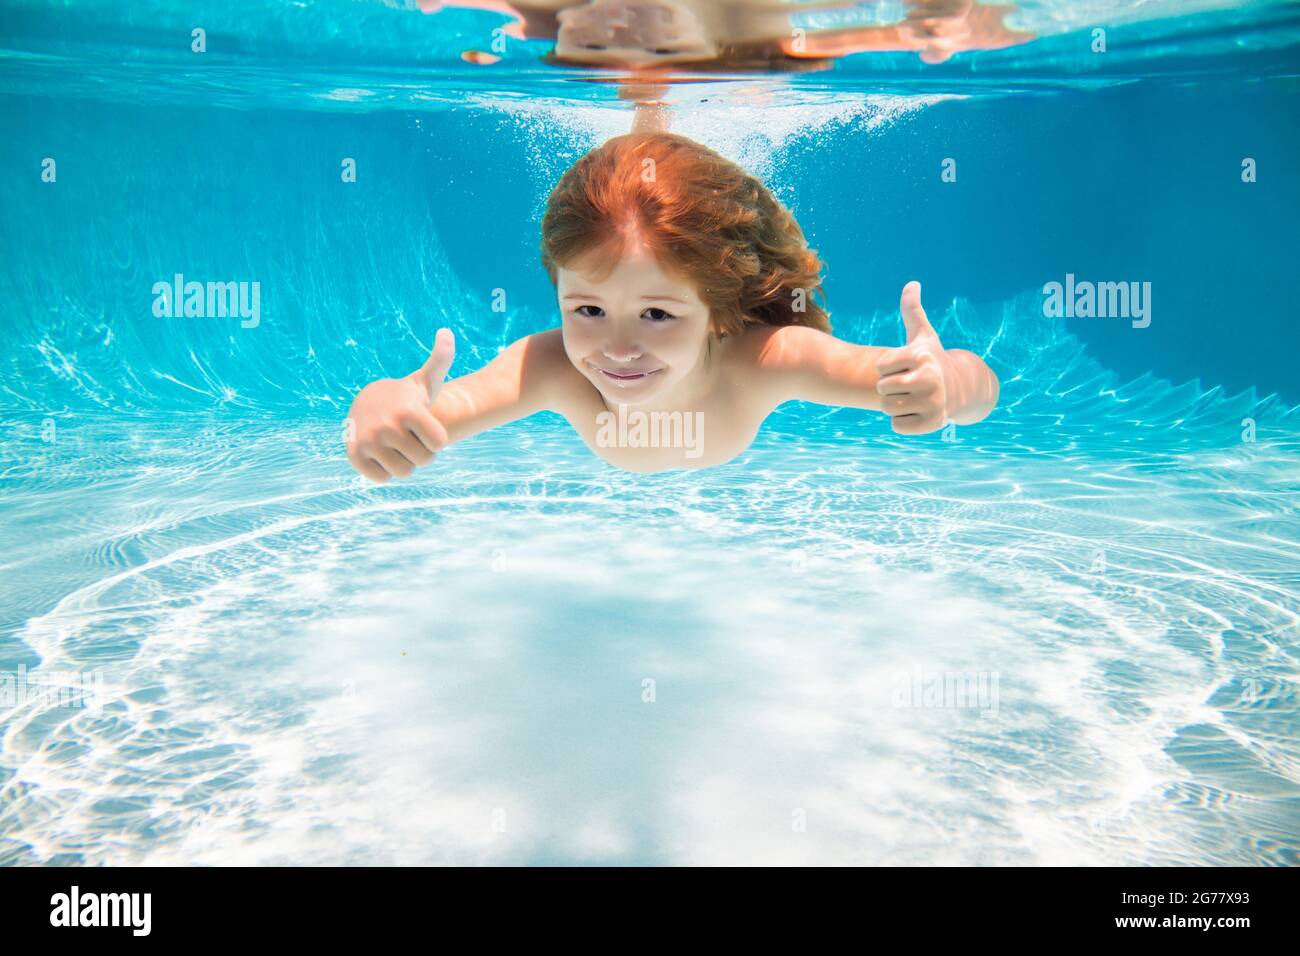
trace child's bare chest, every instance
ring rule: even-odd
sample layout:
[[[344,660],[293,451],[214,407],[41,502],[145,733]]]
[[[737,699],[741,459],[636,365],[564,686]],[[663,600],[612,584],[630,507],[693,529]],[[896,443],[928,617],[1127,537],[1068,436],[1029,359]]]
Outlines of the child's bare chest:
[[[592,451],[613,466],[636,472],[654,472],[673,469],[709,467],[726,463],[745,451],[752,444],[764,416],[721,393],[692,410],[650,411],[622,405],[607,406],[595,388],[588,385],[589,393],[576,396],[565,416]]]

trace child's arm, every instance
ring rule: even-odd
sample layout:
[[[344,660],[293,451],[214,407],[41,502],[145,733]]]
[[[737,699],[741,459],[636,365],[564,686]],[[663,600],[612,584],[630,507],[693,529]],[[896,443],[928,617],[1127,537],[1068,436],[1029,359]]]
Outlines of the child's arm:
[[[855,345],[805,326],[782,326],[754,338],[753,368],[758,372],[757,391],[771,407],[793,400],[882,411],[891,416],[893,430],[901,434],[923,434],[939,430],[948,421],[963,425],[978,423],[996,406],[999,394],[998,378],[979,357],[965,350],[944,350],[921,305],[919,283],[911,282],[903,290],[900,307],[907,334],[906,344],[898,349]]]
[[[382,379],[367,386],[358,395],[349,412],[348,459],[358,472],[377,482],[410,475],[416,467],[428,464],[449,444],[549,408],[565,368],[571,368],[564,353],[559,329],[524,337],[506,348],[482,369],[444,383],[454,355],[454,338],[449,330],[440,330],[431,356],[421,369],[401,379]]]
[[[1010,30],[1003,23],[1005,15],[1018,9],[1013,5],[988,5],[967,0],[909,0],[909,11],[905,19],[896,24],[866,27],[848,27],[808,32],[804,36],[783,38],[780,45],[785,53],[793,57],[840,57],[862,52],[905,50],[917,50],[925,62],[941,63],[958,51],[998,49],[1023,43],[1036,38],[1035,34]]]

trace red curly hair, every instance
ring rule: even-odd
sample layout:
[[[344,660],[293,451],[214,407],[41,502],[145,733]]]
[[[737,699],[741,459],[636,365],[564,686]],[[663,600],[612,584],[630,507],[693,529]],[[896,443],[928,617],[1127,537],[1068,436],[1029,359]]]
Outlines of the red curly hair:
[[[665,132],[639,132],[615,137],[584,155],[561,178],[548,199],[542,223],[541,258],[553,284],[558,270],[587,259],[606,276],[635,242],[645,246],[661,264],[688,277],[709,309],[712,331],[719,337],[733,335],[752,325],[802,325],[830,332],[829,312],[812,298],[821,288],[822,261],[808,245],[795,218],[760,181],[720,154],[683,136]]]

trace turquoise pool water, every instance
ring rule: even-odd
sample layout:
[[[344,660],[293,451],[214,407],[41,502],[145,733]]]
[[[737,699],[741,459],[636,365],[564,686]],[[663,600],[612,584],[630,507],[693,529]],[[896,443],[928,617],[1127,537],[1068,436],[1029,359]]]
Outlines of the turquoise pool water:
[[[987,421],[949,434],[902,439],[876,414],[791,404],[776,412],[747,454],[715,470],[645,476],[611,470],[557,418],[540,416],[458,444],[411,480],[374,488],[356,477],[341,454],[342,417],[361,384],[418,366],[440,324],[458,332],[456,376],[479,366],[510,340],[556,323],[553,293],[536,257],[544,196],[570,162],[631,122],[610,84],[535,62],[545,43],[518,43],[491,69],[460,61],[493,14],[421,14],[400,4],[240,2],[177,13],[162,3],[0,3],[0,163],[8,186],[0,229],[0,296],[7,347],[0,359],[0,572],[0,864],[478,863],[1293,864],[1299,863],[1300,391],[1294,371],[1298,17],[1292,4],[1024,3],[1019,22],[1041,40],[927,67],[906,54],[863,55],[800,77],[710,76],[673,88],[674,127],[747,164],[787,202],[828,264],[826,292],[836,334],[851,341],[901,345],[897,292],[916,277],[944,345],[976,350],[1002,378],[1002,403]],[[1066,277],[1152,283],[1151,321],[1045,317],[1041,287]],[[258,320],[156,317],[152,287],[178,273],[197,280],[260,282]],[[211,60],[195,61],[187,43],[195,16],[207,23]],[[1111,39],[1106,61],[1086,51],[1098,23]],[[87,699],[51,699],[56,684],[93,689]],[[341,159],[357,161],[357,183],[340,182]],[[946,157],[957,159],[957,184],[938,178]]]

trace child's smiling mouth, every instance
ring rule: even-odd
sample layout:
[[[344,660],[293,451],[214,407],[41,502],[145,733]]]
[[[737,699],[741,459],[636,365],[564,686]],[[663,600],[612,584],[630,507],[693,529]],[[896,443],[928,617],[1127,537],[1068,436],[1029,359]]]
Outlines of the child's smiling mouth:
[[[589,362],[589,366],[594,370],[601,373],[610,380],[622,386],[645,380],[663,370],[662,368],[648,369],[623,369],[613,370],[602,367]]]

